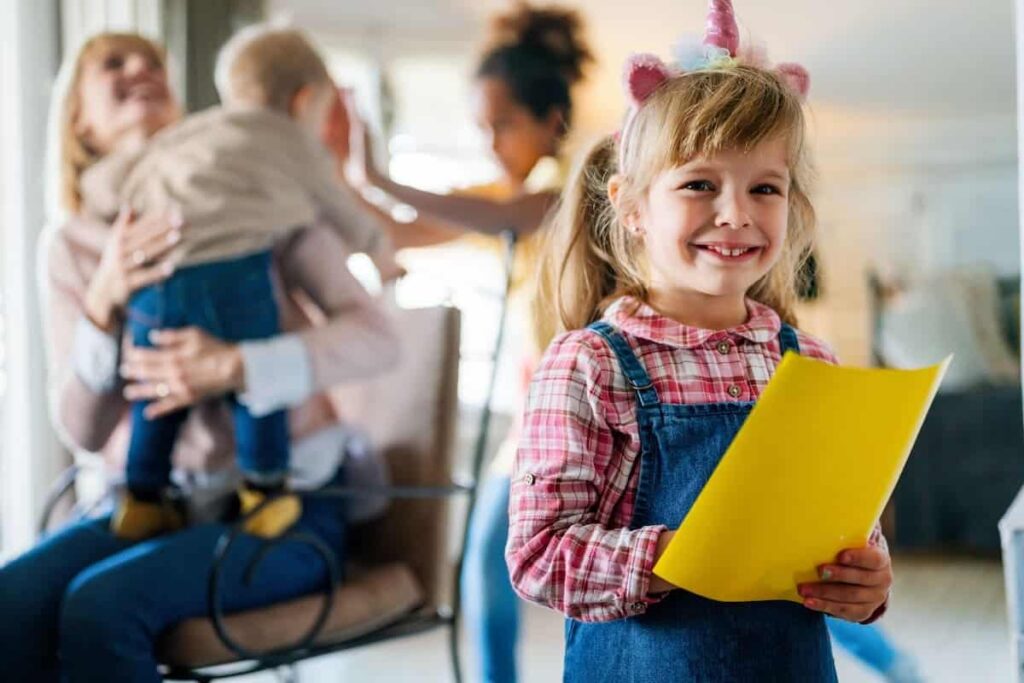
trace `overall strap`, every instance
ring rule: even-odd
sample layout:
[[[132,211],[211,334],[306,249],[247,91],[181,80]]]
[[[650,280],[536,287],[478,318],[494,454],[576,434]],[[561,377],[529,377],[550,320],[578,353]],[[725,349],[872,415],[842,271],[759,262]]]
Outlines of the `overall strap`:
[[[779,337],[781,349],[781,354],[784,355],[788,351],[792,351],[798,354],[800,353],[800,348],[799,343],[795,329],[789,325],[784,323],[780,330]]]
[[[615,328],[606,322],[598,321],[588,325],[588,329],[595,331],[603,337],[617,357],[621,368],[636,394],[638,402],[641,407],[651,407],[659,404],[659,399],[648,374],[622,334]]]

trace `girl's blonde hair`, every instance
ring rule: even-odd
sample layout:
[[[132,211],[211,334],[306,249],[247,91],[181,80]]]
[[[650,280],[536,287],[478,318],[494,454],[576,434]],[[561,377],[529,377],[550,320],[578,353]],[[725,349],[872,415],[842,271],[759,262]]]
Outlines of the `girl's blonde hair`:
[[[628,212],[639,205],[658,173],[698,157],[709,157],[729,149],[750,150],[760,143],[781,136],[788,144],[788,164],[790,173],[788,233],[778,263],[748,291],[748,296],[776,310],[785,322],[796,324],[794,309],[802,266],[814,244],[815,214],[807,193],[811,166],[805,146],[805,122],[800,96],[768,70],[742,65],[698,70],[668,79],[643,104],[620,142],[608,137],[595,144],[576,169],[554,217],[541,277],[537,316],[558,322],[562,330],[579,329],[598,319],[610,302],[626,294],[647,302],[647,278],[641,243],[626,231],[608,197],[608,182],[615,173],[620,175],[620,211]]]
[[[166,56],[163,48],[146,38],[137,34],[108,32],[95,35],[83,44],[66,74],[62,74],[63,97],[58,104],[56,164],[59,170],[58,202],[65,211],[71,214],[77,213],[81,207],[80,178],[85,171],[102,156],[85,141],[75,130],[81,107],[80,85],[84,66],[90,59],[101,58],[107,53],[119,49],[143,54],[162,67],[166,69]]]

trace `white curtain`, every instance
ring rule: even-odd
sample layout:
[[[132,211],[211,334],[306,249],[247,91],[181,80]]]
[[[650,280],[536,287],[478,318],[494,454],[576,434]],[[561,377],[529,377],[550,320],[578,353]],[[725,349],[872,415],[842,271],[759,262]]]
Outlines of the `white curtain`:
[[[0,219],[3,237],[2,278],[6,388],[3,404],[2,437],[0,441],[0,547],[6,556],[27,548],[34,540],[36,520],[48,487],[63,465],[63,455],[51,428],[47,412],[43,340],[36,284],[36,245],[44,223],[44,156],[47,113],[52,82],[57,69],[59,33],[57,0],[0,0],[0,43],[3,47],[1,91],[12,95],[0,99],[0,125],[2,129],[0,167],[5,198]]]

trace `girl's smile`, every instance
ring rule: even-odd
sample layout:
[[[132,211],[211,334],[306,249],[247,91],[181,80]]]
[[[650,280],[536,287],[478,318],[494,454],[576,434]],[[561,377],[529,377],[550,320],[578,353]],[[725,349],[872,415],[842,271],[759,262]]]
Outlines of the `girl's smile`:
[[[768,274],[781,256],[787,233],[790,175],[787,160],[787,139],[779,137],[763,141],[749,150],[729,149],[708,158],[697,158],[658,173],[636,210],[625,218],[627,225],[642,241],[649,273],[651,301],[662,313],[686,323],[702,326],[712,324],[742,324],[746,309],[744,302],[749,290]],[[720,312],[700,320],[692,318],[696,309]]]

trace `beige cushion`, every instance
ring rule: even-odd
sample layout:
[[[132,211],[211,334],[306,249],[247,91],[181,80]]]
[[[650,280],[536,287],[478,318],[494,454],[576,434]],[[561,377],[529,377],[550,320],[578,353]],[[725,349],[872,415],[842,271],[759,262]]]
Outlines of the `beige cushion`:
[[[333,606],[316,645],[335,644],[361,636],[391,624],[416,609],[423,601],[423,592],[408,566],[396,563],[377,567],[347,581],[335,590]],[[308,631],[322,604],[321,595],[312,595],[277,605],[233,614],[225,618],[224,622],[229,635],[242,646],[255,652],[266,652],[293,644]],[[215,632],[211,621],[205,618],[193,618],[179,624],[162,637],[159,643],[159,660],[174,667],[197,668],[234,661],[238,658],[222,644]]]

